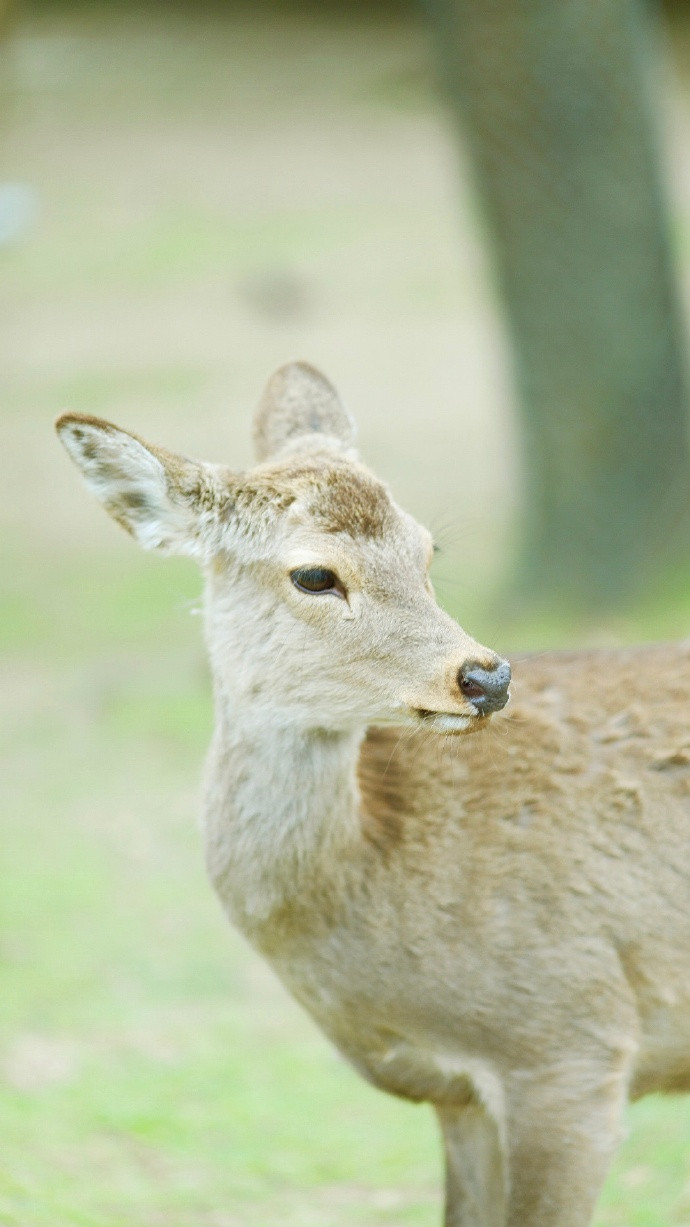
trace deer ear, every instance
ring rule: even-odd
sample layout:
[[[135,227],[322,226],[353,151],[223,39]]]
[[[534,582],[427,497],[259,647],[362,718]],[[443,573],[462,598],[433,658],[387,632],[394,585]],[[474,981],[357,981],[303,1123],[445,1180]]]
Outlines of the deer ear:
[[[330,382],[315,368],[304,362],[293,362],[279,368],[269,380],[254,417],[253,436],[256,456],[260,462],[285,450],[292,451],[326,446],[353,452],[356,435],[355,423]]]
[[[87,485],[103,504],[110,515],[135,537],[144,548],[184,554],[203,560],[220,548],[220,536],[232,513],[234,483],[230,471],[222,467],[190,461],[151,445],[103,420],[76,414],[65,414],[55,422],[58,434],[67,451],[81,470]]]

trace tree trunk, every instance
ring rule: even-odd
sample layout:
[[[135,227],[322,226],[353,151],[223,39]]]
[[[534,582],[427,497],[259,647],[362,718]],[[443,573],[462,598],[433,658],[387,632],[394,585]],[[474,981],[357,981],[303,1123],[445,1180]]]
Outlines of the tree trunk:
[[[520,583],[534,598],[611,606],[671,564],[673,548],[686,541],[690,495],[684,338],[670,251],[650,93],[648,15],[636,0],[426,0],[451,107],[462,121],[474,166],[513,342],[524,446],[525,516]]]

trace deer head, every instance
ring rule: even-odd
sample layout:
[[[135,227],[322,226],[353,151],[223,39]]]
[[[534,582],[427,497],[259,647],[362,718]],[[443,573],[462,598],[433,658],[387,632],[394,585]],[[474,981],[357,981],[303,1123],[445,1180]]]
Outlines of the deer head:
[[[510,670],[506,662],[468,636],[436,603],[429,576],[433,545],[430,534],[395,503],[386,487],[356,459],[354,423],[326,378],[307,364],[294,363],[280,369],[270,380],[254,419],[257,465],[246,473],[174,455],[100,419],[67,413],[56,422],[60,437],[93,491],[113,517],[146,548],[192,555],[205,570],[207,636],[218,697],[232,719],[241,711],[261,721],[336,732],[372,723],[417,723],[447,734],[469,730],[507,702]]]

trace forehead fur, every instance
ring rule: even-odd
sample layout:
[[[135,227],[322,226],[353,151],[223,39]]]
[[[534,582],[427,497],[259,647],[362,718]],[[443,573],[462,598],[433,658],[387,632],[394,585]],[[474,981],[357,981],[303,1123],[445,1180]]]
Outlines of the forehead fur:
[[[255,514],[259,508],[267,513],[284,511],[296,502],[303,503],[309,514],[323,531],[375,539],[384,537],[394,515],[390,498],[384,485],[359,464],[327,454],[310,457],[293,457],[271,466],[263,466],[254,470],[243,482],[237,498],[237,509],[241,516],[243,508]]]

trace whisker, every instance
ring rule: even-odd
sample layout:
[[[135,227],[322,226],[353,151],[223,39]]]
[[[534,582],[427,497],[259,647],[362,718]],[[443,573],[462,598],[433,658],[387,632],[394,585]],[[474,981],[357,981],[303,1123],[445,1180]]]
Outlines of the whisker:
[[[401,728],[401,732],[394,744],[389,757],[385,768],[383,774],[385,776],[396,753],[401,744],[410,737],[410,726],[402,725]],[[414,726],[411,726],[411,731],[414,732],[415,730]]]

